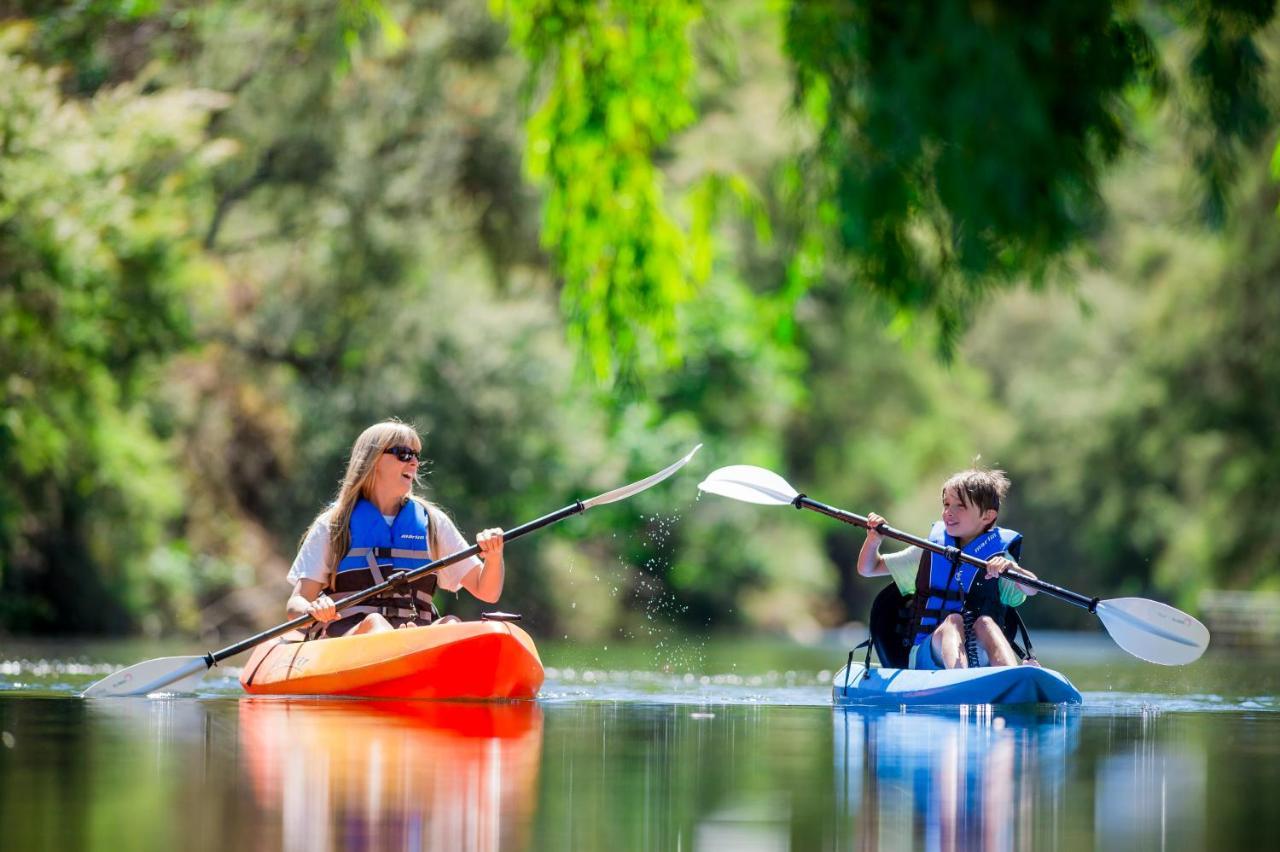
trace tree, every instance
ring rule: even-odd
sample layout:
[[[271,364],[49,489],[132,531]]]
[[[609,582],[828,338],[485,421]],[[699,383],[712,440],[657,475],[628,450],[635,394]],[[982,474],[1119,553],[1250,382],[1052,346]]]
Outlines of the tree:
[[[28,62],[11,48],[27,31],[6,28],[0,62],[0,287],[0,370],[4,377],[0,451],[0,622],[22,630],[122,628],[137,611],[172,592],[153,572],[165,546],[165,525],[179,510],[172,460],[159,438],[148,399],[164,359],[188,344],[191,332],[184,301],[190,289],[209,279],[190,228],[208,194],[201,163],[218,154],[202,133],[211,112],[225,103],[214,93],[176,89],[145,95],[139,83],[100,89],[91,100],[67,99],[59,92],[59,75]]]

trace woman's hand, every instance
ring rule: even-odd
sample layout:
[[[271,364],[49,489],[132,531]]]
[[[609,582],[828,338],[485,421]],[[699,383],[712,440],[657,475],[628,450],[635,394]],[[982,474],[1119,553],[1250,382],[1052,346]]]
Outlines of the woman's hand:
[[[338,614],[334,602],[326,595],[320,594],[317,598],[310,602],[307,608],[306,613],[314,618],[317,622],[324,623],[330,622],[337,618]]]
[[[485,562],[495,557],[501,559],[504,545],[504,531],[500,528],[489,528],[478,533],[476,537],[476,543]]]
[[[476,543],[483,559],[483,565],[466,573],[461,580],[461,585],[482,601],[493,603],[499,599],[503,587],[505,572],[503,559],[504,533],[501,528],[488,528],[477,534]]]
[[[868,526],[867,529],[867,544],[873,547],[878,547],[884,536],[878,531],[878,527],[887,524],[884,518],[873,512],[867,515]]]

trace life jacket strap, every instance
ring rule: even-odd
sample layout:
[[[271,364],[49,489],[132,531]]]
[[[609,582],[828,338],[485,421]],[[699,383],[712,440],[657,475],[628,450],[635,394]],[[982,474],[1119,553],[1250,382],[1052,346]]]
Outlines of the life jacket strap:
[[[350,549],[347,553],[347,557],[372,557],[374,561],[381,559],[401,558],[408,559],[420,559],[426,562],[432,561],[430,551],[424,550],[384,547],[360,547]]]
[[[420,613],[419,609],[389,605],[379,606],[360,604],[343,609],[344,616],[363,614],[377,613],[389,618],[401,618],[410,619],[418,617]]]
[[[383,605],[359,604],[344,609],[340,618],[326,624],[314,623],[307,631],[307,639],[326,638],[332,631],[335,636],[341,636],[354,627],[368,614],[375,613],[382,615],[394,627],[411,622],[421,625],[428,625],[439,619],[439,613],[432,602],[420,607],[415,601],[413,606],[407,608],[390,603]]]
[[[971,609],[965,609],[962,616],[964,627],[964,645],[967,663],[970,668],[977,668],[979,664],[976,632],[973,628],[979,614]]]

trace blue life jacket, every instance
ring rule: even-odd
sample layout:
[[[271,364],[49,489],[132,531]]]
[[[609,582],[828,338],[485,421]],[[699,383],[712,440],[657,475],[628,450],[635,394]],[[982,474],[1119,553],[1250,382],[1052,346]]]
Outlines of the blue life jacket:
[[[917,577],[913,623],[913,644],[919,645],[927,641],[938,625],[951,613],[961,613],[967,610],[992,617],[1001,624],[1005,608],[999,597],[998,578],[987,579],[984,569],[962,562],[954,564],[947,556],[926,551],[923,555]],[[961,549],[963,553],[984,560],[1007,553],[1016,560],[1021,548],[1022,536],[1015,531],[996,526],[977,536]],[[933,527],[928,537],[929,541],[947,547],[956,547],[956,540],[945,532],[945,525],[939,521]]]
[[[361,498],[354,507],[349,523],[351,538],[349,549],[339,564],[328,591],[339,598],[348,593],[361,591],[381,583],[398,570],[413,570],[433,560],[430,551],[430,515],[425,506],[417,500],[408,499],[390,525],[372,502]],[[362,603],[343,608],[339,618],[325,626],[317,625],[312,632],[312,636],[341,635],[355,626],[369,613],[380,613],[394,626],[407,623],[427,624],[439,617],[432,600],[437,587],[437,575],[432,573],[406,586],[387,590]]]
[[[410,499],[402,507],[390,526],[377,508],[367,500],[361,498],[353,509],[349,524],[351,536],[350,548],[338,567],[338,572],[365,569],[375,570],[389,566],[395,569],[410,570],[431,561],[429,549],[430,519],[427,510],[420,502]]]

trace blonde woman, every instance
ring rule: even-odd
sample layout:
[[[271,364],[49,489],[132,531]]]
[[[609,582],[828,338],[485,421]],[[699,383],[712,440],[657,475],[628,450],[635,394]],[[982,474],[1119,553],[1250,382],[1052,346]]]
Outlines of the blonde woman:
[[[318,623],[310,632],[311,637],[380,632],[402,627],[424,626],[440,619],[431,599],[437,587],[456,592],[462,587],[485,602],[496,602],[504,583],[503,530],[496,528],[483,530],[475,539],[482,555],[457,562],[405,588],[394,590],[338,612],[331,594],[340,597],[375,585],[397,570],[408,570],[471,546],[441,509],[412,493],[418,478],[422,443],[414,428],[395,420],[375,424],[364,431],[353,446],[343,482],[335,500],[312,523],[287,576],[294,586],[286,607],[290,617],[312,615]]]

